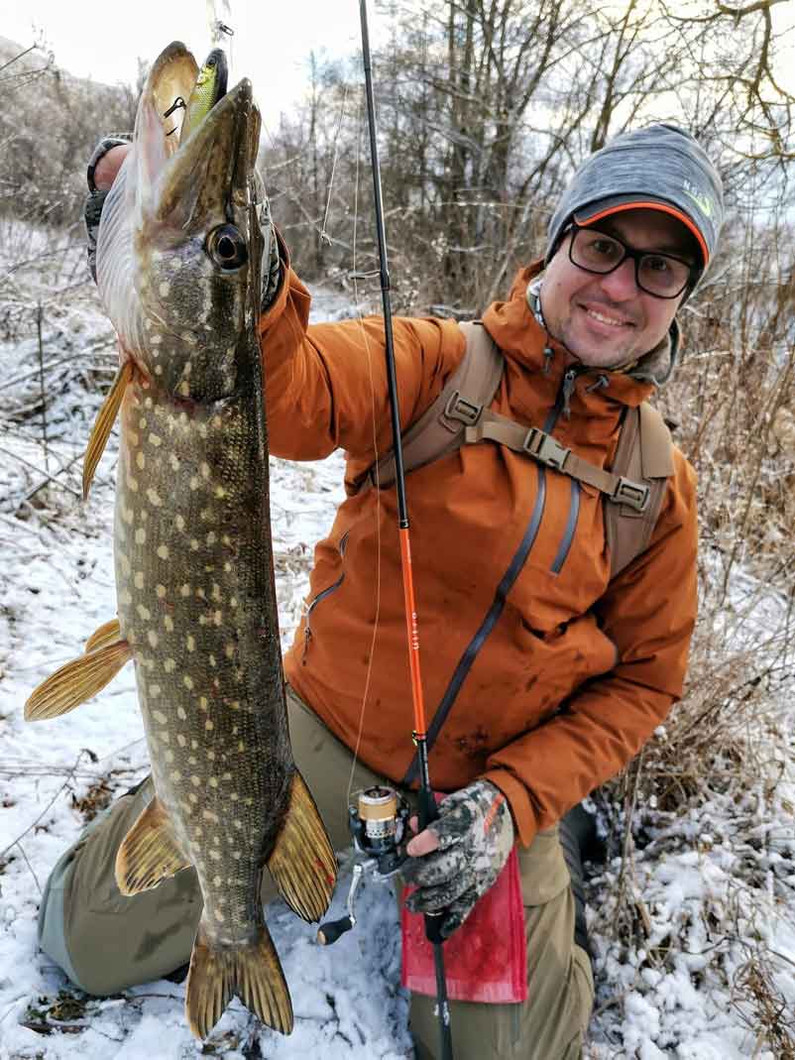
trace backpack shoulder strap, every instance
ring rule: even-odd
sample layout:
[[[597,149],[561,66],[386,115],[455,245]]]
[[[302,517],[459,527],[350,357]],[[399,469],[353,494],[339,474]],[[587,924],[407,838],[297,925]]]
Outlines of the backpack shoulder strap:
[[[610,557],[612,579],[648,547],[665,496],[668,479],[674,474],[672,437],[660,413],[645,401],[639,407],[628,409],[620,434],[612,469],[613,473],[649,485],[649,501],[642,511],[623,504],[604,504],[606,539]]]
[[[463,358],[434,401],[421,416],[402,436],[403,461],[406,472],[425,465],[463,445],[466,424],[477,420],[483,407],[490,404],[498,388],[504,368],[504,358],[480,320],[458,324],[467,339]],[[396,476],[394,455],[391,449],[360,476],[353,485],[353,492],[357,493],[377,483],[381,489],[394,483]],[[449,416],[454,410],[456,418]]]

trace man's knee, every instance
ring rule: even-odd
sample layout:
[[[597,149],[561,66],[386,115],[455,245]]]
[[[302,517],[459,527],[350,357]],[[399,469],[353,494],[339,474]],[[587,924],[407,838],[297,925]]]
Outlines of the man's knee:
[[[125,835],[152,797],[151,781],[117,800],[105,816],[92,823],[57,863],[45,887],[38,923],[39,944],[77,986],[89,993],[104,996],[166,975],[188,960],[201,910],[201,899],[194,870],[184,870],[151,890],[130,897],[120,894],[115,879],[115,856]]]

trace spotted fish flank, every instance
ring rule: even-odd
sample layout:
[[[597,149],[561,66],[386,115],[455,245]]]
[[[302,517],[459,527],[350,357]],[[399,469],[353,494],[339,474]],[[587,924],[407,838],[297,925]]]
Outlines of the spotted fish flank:
[[[42,684],[29,700],[29,717],[43,718],[66,712],[100,689],[128,658],[133,658],[156,795],[125,838],[118,854],[115,873],[122,894],[135,894],[192,865],[196,871],[204,903],[186,986],[186,1016],[196,1036],[205,1038],[234,994],[267,1024],[286,1033],[293,1027],[290,997],[259,901],[261,875],[267,865],[287,903],[304,919],[319,920],[328,906],[336,874],[335,859],[313,801],[293,762],[287,727],[270,536],[267,441],[257,324],[264,237],[259,221],[260,193],[255,167],[260,118],[245,80],[201,115],[187,137],[166,136],[179,113],[161,119],[178,95],[188,99],[198,68],[182,44],[172,44],[155,62],[141,99],[132,149],[106,201],[97,246],[97,278],[103,302],[118,334],[124,363],[91,444],[92,473],[118,408],[121,428],[114,530],[118,617],[91,636],[86,653]]]

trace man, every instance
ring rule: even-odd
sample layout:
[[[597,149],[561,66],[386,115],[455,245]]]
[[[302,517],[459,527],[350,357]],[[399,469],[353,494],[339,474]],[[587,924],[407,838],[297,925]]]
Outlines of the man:
[[[466,445],[410,474],[408,485],[426,703],[438,729],[430,760],[432,782],[449,796],[440,806],[440,819],[410,843],[406,875],[419,887],[409,902],[418,911],[441,912],[445,935],[462,928],[476,901],[488,891],[517,846],[527,946],[528,1001],[514,1004],[453,1003],[452,1022],[456,1060],[513,1057],[572,1060],[580,1055],[594,995],[580,895],[572,893],[580,865],[567,814],[593,789],[623,768],[666,716],[681,691],[696,608],[696,511],[694,472],[677,450],[648,547],[613,578],[601,490],[494,441]],[[284,244],[273,238],[261,325],[271,452],[287,459],[317,459],[344,448],[348,493],[329,536],[317,546],[308,607],[285,663],[293,750],[337,848],[346,845],[346,794],[352,767],[354,788],[385,780],[407,789],[415,779],[402,590],[398,569],[393,490],[359,489],[367,471],[391,446],[381,320],[307,326],[310,297],[289,265]],[[598,472],[611,466],[627,410],[636,407],[670,376],[678,354],[677,310],[696,287],[715,249],[723,211],[720,178],[700,146],[678,127],[657,125],[615,138],[577,171],[552,217],[545,260],[520,271],[507,301],[489,306],[482,322],[504,357],[504,374],[490,409],[527,428],[537,426]],[[102,995],[170,972],[189,957],[200,901],[192,870],[132,899],[121,898],[112,879],[115,850],[152,793],[149,781],[126,796],[62,858],[51,876],[40,915],[40,944],[83,989]],[[433,319],[397,319],[394,328],[402,430],[406,430],[430,406],[465,355],[466,340],[457,323]],[[90,229],[126,148],[106,141],[90,166]],[[435,1056],[434,1000],[414,995],[410,1019],[419,1057]],[[378,561],[383,573],[378,604],[375,585]]]

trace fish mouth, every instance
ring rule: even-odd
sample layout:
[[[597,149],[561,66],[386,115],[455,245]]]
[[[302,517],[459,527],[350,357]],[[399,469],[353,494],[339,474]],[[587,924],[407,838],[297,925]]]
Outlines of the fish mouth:
[[[254,100],[251,82],[244,78],[219,98],[181,144],[173,107],[176,100],[189,98],[199,72],[195,59],[181,42],[173,42],[157,59],[150,74],[136,138],[141,142],[144,184],[148,184],[152,192],[147,212],[155,223],[164,223],[184,231],[206,226],[209,218],[230,219],[236,208],[244,208],[249,201],[251,180],[255,166],[259,140],[260,116]]]
[[[191,219],[196,218],[200,223],[209,215],[219,213],[227,214],[229,206],[245,207],[248,200],[249,185],[256,159],[259,134],[259,115],[253,101],[252,88],[249,79],[243,79],[214,105],[185,143],[181,145],[164,172],[155,217],[159,222],[183,213],[180,228],[190,227]]]

